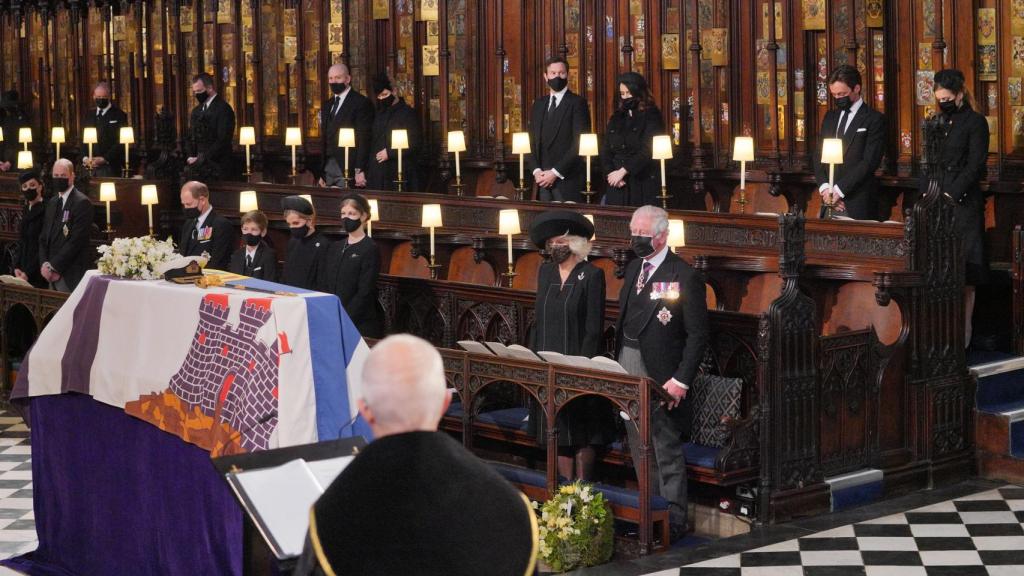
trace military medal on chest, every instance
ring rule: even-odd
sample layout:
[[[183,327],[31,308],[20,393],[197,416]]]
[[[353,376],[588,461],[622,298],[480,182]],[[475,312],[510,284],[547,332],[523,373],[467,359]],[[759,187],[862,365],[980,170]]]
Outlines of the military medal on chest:
[[[663,306],[657,314],[657,318],[662,324],[667,326],[672,319],[672,315],[668,308]]]

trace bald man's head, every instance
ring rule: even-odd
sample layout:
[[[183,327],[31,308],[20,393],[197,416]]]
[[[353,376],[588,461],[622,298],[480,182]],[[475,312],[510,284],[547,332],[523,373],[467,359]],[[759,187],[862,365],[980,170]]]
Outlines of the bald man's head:
[[[414,431],[435,431],[449,401],[441,356],[429,342],[409,334],[401,334],[385,338],[373,348],[363,367],[362,378],[362,396],[358,402],[360,411],[373,430],[375,437]]]
[[[61,194],[73,187],[75,179],[73,163],[69,160],[64,158],[60,158],[54,162],[51,173],[56,192]]]
[[[331,66],[328,71],[328,82],[331,89],[334,94],[340,94],[350,85],[351,81],[350,72],[348,66],[342,63],[338,63]]]

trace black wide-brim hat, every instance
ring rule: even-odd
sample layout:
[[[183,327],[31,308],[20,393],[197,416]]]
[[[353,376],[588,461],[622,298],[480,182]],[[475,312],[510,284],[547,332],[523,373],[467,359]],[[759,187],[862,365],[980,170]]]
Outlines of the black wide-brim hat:
[[[594,234],[594,225],[580,213],[566,210],[552,210],[543,213],[533,220],[529,233],[531,241],[540,248],[544,247],[547,240],[553,237],[568,234],[582,237],[589,240]]]
[[[282,210],[292,210],[305,215],[310,216],[314,214],[313,205],[306,199],[298,195],[286,196],[281,201],[281,206]]]

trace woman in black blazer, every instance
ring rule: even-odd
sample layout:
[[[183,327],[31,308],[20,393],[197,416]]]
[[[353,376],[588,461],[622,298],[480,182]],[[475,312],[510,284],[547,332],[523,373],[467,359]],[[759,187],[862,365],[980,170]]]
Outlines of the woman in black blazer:
[[[345,239],[335,242],[329,247],[318,286],[321,291],[337,295],[346,311],[362,336],[378,338],[384,336],[379,312],[377,283],[380,269],[380,259],[378,250],[372,238],[366,235],[365,226],[371,215],[370,203],[360,194],[351,193],[342,198],[340,214],[343,226],[348,235]]]
[[[249,211],[241,217],[241,227],[243,246],[239,248],[232,254],[229,266],[230,272],[273,282],[276,281],[276,272],[277,262],[275,253],[266,240],[268,221],[262,211]]]
[[[965,76],[957,69],[946,69],[935,74],[934,94],[941,114],[936,118],[938,139],[933,170],[941,191],[949,195],[956,203],[955,224],[962,241],[965,260],[965,273],[966,346],[970,344],[975,290],[976,285],[987,283],[989,273],[984,243],[985,198],[979,184],[985,178],[989,139],[989,131],[986,118],[971,108],[970,98],[965,89]],[[920,191],[922,195],[927,189],[930,178],[920,178]]]
[[[604,353],[604,311],[606,295],[604,272],[586,260],[594,230],[593,225],[579,213],[561,210],[546,212],[537,217],[531,226],[530,238],[540,248],[546,248],[552,259],[541,265],[538,276],[534,326],[530,346],[535,351],[553,351],[568,355],[592,357]],[[615,423],[609,402],[594,396],[586,396],[571,403],[559,413],[558,464],[559,474],[567,479],[591,480],[596,459],[596,449],[614,441]],[[541,445],[547,445],[547,435],[543,412],[533,402],[529,427]]]
[[[601,156],[607,182],[605,203],[611,205],[640,206],[655,203],[660,191],[658,163],[652,158],[652,137],[666,133],[660,111],[654,103],[645,79],[639,73],[627,72],[618,77],[618,95],[616,99],[616,108],[608,122]]]

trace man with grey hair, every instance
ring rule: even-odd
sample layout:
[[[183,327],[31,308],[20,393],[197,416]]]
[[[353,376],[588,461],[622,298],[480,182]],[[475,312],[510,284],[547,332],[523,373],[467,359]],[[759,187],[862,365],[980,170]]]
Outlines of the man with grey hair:
[[[683,447],[684,438],[689,435],[693,410],[687,399],[687,392],[697,373],[709,336],[705,283],[701,274],[667,248],[668,215],[663,209],[648,205],[637,208],[630,221],[631,247],[638,257],[627,265],[619,298],[620,312],[617,329],[618,360],[630,374],[650,377],[673,398],[673,402],[651,404],[652,439],[654,455],[651,477],[654,490],[670,502],[670,526],[673,539],[678,539],[688,531],[687,512],[687,473]],[[639,463],[639,433],[635,421],[626,425],[633,462]]]
[[[94,254],[89,243],[94,211],[90,199],[74,186],[75,176],[72,161],[59,158],[52,167],[52,185],[53,196],[46,204],[42,231],[39,237],[39,251],[40,273],[53,290],[72,292],[94,261]]]
[[[331,66],[328,71],[328,82],[332,95],[323,104],[321,110],[321,126],[323,158],[322,175],[319,181],[321,186],[331,186],[348,187],[343,173],[345,165],[345,150],[339,144],[339,132],[341,128],[353,128],[355,133],[355,148],[349,151],[349,178],[354,177],[355,187],[366,187],[366,172],[369,162],[374,116],[374,108],[368,98],[355,90],[351,85],[352,79],[347,65],[339,63]]]
[[[375,574],[499,575],[520,576],[533,573],[537,549],[536,519],[528,501],[495,471],[436,428],[451,399],[446,388],[442,358],[429,342],[405,334],[387,337],[374,347],[363,366],[359,411],[377,438],[343,471],[311,509],[308,542],[294,574]]]
[[[91,169],[94,176],[103,177],[121,177],[125,160],[123,147],[120,143],[120,128],[128,125],[127,115],[111,99],[111,90],[108,82],[102,81],[96,84],[93,91],[94,107],[87,112],[82,124],[85,127],[94,127],[96,131],[97,141],[92,147],[92,156],[83,158],[82,162],[85,167]]]

